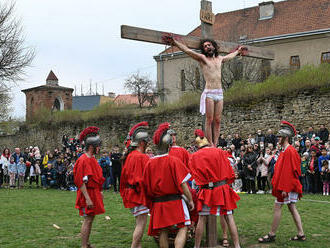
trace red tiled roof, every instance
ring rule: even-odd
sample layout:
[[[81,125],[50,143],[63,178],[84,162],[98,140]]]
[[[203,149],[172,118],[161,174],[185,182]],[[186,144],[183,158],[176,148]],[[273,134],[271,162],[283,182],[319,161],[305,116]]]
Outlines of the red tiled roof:
[[[117,95],[114,100],[114,104],[115,102],[117,105],[130,104],[139,105],[139,103],[137,95],[131,94],[124,94],[122,95]],[[149,102],[145,101],[147,102],[144,102],[143,106],[150,106]]]
[[[330,0],[288,0],[274,3],[274,14],[273,18],[264,20],[259,20],[259,6],[223,13],[219,13],[216,15],[215,24],[213,25],[214,35],[215,39],[226,41],[238,42],[241,36],[247,36],[247,40],[273,36],[289,34],[330,28]],[[189,35],[201,37],[201,28],[199,25],[196,29],[189,33]],[[170,53],[169,49],[165,52]]]
[[[46,80],[47,82],[49,80],[54,81],[58,81],[58,79],[52,70],[51,70]]]

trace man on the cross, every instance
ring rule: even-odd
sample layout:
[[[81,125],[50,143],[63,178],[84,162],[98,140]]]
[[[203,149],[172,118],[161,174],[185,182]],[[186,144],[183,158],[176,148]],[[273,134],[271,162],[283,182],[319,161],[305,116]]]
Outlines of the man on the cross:
[[[185,45],[180,42],[173,35],[169,34],[162,37],[164,41],[168,44],[177,46],[181,50],[194,59],[199,62],[201,67],[206,84],[205,83],[205,88],[201,96],[200,105],[200,111],[203,116],[206,112],[206,119],[205,128],[206,136],[212,147],[217,145],[220,132],[220,126],[223,108],[223,93],[221,81],[221,69],[222,63],[231,60],[239,54],[245,55],[247,49],[242,46],[238,47],[235,51],[225,56],[221,56],[218,51],[219,49],[217,43],[211,39],[206,39],[201,41],[200,46],[201,54],[190,49]]]

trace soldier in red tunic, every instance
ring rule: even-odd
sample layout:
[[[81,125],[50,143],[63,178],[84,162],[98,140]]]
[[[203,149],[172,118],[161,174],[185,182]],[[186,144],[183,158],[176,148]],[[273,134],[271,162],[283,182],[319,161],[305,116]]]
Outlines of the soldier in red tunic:
[[[282,120],[281,124],[281,128],[278,133],[279,140],[282,150],[275,165],[274,175],[272,181],[273,188],[272,193],[276,198],[274,208],[274,215],[271,230],[268,234],[258,239],[259,243],[266,243],[275,241],[276,233],[280,222],[281,214],[281,209],[284,204],[287,204],[290,212],[291,213],[297,228],[297,235],[291,238],[292,241],[305,241],[306,239],[303,229],[301,219],[295,204],[302,195],[302,186],[299,180],[299,176],[301,175],[301,166],[300,168],[301,161],[298,153],[293,146],[289,143],[292,137],[296,135],[295,127],[290,123]]]
[[[131,248],[141,248],[141,239],[142,239],[147,220],[147,215],[150,211],[147,207],[147,201],[143,185],[143,172],[149,158],[145,153],[145,151],[149,141],[148,129],[149,129],[147,122],[142,122],[137,124],[130,130],[127,142],[128,146],[128,150],[124,157],[124,161],[122,171],[120,183],[120,192],[125,208],[130,208],[132,213],[136,220],[136,226],[133,234],[133,238]]]
[[[99,128],[95,127],[88,127],[81,132],[80,137],[80,142],[85,144],[85,153],[77,160],[73,170],[74,176],[74,181],[78,189],[75,207],[79,209],[80,216],[84,216],[84,221],[81,228],[81,239],[82,237],[81,246],[83,248],[90,248],[94,247],[89,244],[89,238],[93,222],[95,215],[101,214],[105,212],[103,202],[102,186],[105,180],[102,173],[102,169],[95,158],[94,155],[100,152],[101,141],[98,134]]]
[[[191,155],[191,158],[189,167],[196,183],[199,187],[197,207],[199,218],[195,235],[195,248],[199,248],[201,242],[207,215],[224,215],[227,221],[235,247],[236,248],[240,247],[237,229],[233,215],[233,210],[237,208],[236,202],[241,198],[237,195],[229,185],[235,180],[235,174],[231,166],[226,154],[223,150],[217,148],[211,147],[206,137],[205,138],[202,130],[195,130],[196,139],[196,143],[199,148],[199,150]]]
[[[194,206],[193,200],[187,184],[187,181],[190,177],[188,170],[180,160],[174,157],[168,155],[169,146],[172,144],[172,138],[170,134],[169,123],[162,123],[158,128],[154,134],[153,141],[158,148],[159,154],[149,160],[144,172],[144,178],[145,188],[147,196],[150,200],[150,211],[151,215],[148,233],[151,237],[159,234],[160,247],[168,247],[168,234],[172,227],[176,227],[179,229],[174,242],[176,248],[183,248],[186,242],[187,228],[191,223],[189,214],[188,207],[192,210]],[[183,194],[187,198],[188,206],[184,199],[182,197]]]
[[[176,132],[172,129],[170,129],[170,133],[172,136],[172,145],[170,146],[169,153],[170,156],[174,156],[180,159],[188,169],[189,171],[189,163],[190,155],[188,151],[182,147],[178,146],[176,143]]]

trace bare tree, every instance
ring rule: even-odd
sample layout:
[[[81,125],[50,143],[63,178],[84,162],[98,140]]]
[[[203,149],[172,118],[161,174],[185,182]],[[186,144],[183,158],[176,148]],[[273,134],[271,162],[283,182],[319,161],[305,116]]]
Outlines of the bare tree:
[[[30,65],[34,57],[34,50],[30,48],[24,46],[24,40],[22,32],[22,28],[19,20],[15,19],[14,12],[15,5],[13,4],[9,5],[0,3],[0,106],[0,119],[5,118],[4,113],[8,113],[8,108],[10,104],[11,99],[9,95],[11,87],[10,82],[14,82],[21,79],[25,68]]]
[[[137,96],[139,104],[139,107],[142,108],[144,103],[148,100],[152,105],[154,101],[153,94],[155,93],[155,89],[153,81],[148,78],[147,76],[141,76],[137,73],[132,75],[127,79],[126,78],[124,86],[128,91]]]
[[[20,21],[16,20],[14,16],[14,4],[10,5],[5,5],[0,3],[0,81],[15,81],[21,79],[22,74],[24,74],[24,68],[31,64],[34,57],[34,50],[30,48],[24,46],[24,39],[22,33],[22,29]]]

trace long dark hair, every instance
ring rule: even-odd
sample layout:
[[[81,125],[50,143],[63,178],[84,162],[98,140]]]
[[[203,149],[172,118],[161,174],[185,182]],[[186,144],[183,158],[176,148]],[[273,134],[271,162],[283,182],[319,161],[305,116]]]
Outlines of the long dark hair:
[[[219,48],[216,42],[214,41],[216,40],[210,39],[205,39],[201,40],[199,49],[202,51],[200,52],[206,56],[207,56],[209,55],[205,52],[204,47],[204,43],[206,42],[210,42],[213,46],[215,48],[214,52],[214,56],[217,57],[218,57],[219,53],[218,50]]]
[[[10,156],[11,156],[9,148],[5,148],[3,151],[3,154],[2,155],[6,157],[8,160]],[[8,154],[6,156],[5,151],[8,150]]]

